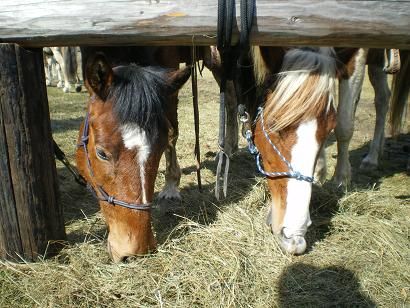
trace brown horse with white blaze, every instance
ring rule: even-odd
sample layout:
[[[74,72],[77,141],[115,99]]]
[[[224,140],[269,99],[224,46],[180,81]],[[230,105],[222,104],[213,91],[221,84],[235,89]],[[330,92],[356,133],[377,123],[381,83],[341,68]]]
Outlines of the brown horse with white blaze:
[[[175,146],[178,131],[177,112],[178,91],[191,75],[189,66],[178,70],[179,60],[170,56],[175,49],[171,48],[148,50],[139,47],[109,48],[93,48],[82,48],[84,78],[86,87],[90,95],[85,120],[80,128],[79,143],[76,155],[77,167],[98,199],[109,230],[108,241],[108,252],[114,261],[120,261],[129,256],[145,254],[156,249],[156,243],[151,224],[150,205],[153,199],[155,181],[161,156],[166,151],[167,165],[172,167],[166,169],[167,182],[164,197],[171,197],[178,195],[177,186],[180,175],[179,167],[176,161]],[[157,66],[141,66],[134,63],[153,64]],[[168,61],[162,60],[161,55],[168,55]]]
[[[293,254],[302,254],[306,248],[306,242],[304,237],[311,222],[309,211],[314,169],[320,151],[324,144],[327,137],[336,124],[336,112],[334,107],[336,79],[342,65],[350,58],[340,59],[332,48],[299,48],[287,49],[272,47],[252,47],[252,54],[256,84],[259,89],[255,101],[249,103],[250,117],[255,119],[251,129],[254,143],[258,151],[257,158],[259,170],[267,176],[267,180],[271,195],[271,200],[267,222],[271,227],[272,232],[278,236],[282,248],[286,251]],[[261,106],[257,112],[253,106]],[[348,55],[354,54],[352,50]]]

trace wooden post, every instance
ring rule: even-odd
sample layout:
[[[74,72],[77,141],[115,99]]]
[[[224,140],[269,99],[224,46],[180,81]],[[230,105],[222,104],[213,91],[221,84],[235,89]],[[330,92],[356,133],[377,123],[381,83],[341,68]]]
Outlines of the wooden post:
[[[65,239],[65,233],[62,209],[58,202],[58,187],[51,132],[47,95],[45,83],[43,60],[41,48],[27,50],[15,44],[0,44],[0,258],[18,261],[22,258],[26,260],[34,260],[48,252],[54,252],[56,248],[55,243]]]

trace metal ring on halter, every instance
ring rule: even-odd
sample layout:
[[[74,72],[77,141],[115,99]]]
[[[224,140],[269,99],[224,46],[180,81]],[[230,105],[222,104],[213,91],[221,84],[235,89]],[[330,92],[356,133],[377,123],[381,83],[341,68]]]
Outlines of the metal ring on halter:
[[[250,118],[250,117],[249,113],[245,111],[242,115],[239,116],[239,119],[241,123],[248,123]]]

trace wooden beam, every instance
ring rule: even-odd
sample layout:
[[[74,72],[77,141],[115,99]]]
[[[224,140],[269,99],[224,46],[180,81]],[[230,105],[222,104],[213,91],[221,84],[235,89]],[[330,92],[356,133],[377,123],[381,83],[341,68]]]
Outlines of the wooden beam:
[[[216,43],[217,8],[217,0],[90,0],[71,0],[59,1],[37,0],[1,0],[0,5],[0,42],[11,42],[33,47],[73,45],[193,45],[208,45]],[[410,1],[378,0],[299,0],[291,1],[257,0],[257,20],[252,30],[251,43],[262,45],[307,45],[359,47],[384,47],[410,49]],[[237,16],[239,24],[239,0],[237,0]],[[238,32],[235,28],[234,39],[238,39]]]
[[[26,260],[34,260],[39,256],[51,251],[56,247],[53,242],[65,239],[65,234],[62,207],[57,203],[58,191],[57,178],[52,139],[46,88],[44,77],[44,67],[42,55],[42,49],[26,50],[14,44],[0,44],[0,195],[0,258],[5,258],[20,262],[20,256]]]

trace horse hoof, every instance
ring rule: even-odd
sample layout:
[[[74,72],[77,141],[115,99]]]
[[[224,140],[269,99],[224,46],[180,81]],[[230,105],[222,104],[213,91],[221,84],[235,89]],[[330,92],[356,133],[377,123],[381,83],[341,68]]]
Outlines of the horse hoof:
[[[65,93],[69,93],[70,92],[68,88],[64,88],[63,91]]]
[[[76,86],[75,90],[77,93],[81,92],[82,88],[80,84],[79,86]]]
[[[366,172],[373,171],[377,170],[378,166],[377,163],[371,162],[372,161],[367,161],[365,157],[361,163],[360,168],[360,170]]]
[[[335,174],[332,178],[331,182],[332,181],[338,188],[344,188],[349,186],[351,182],[351,175],[347,174],[342,175],[338,174],[338,175]]]
[[[176,200],[181,200],[181,196],[179,190],[175,187],[166,187],[159,193],[158,197],[159,199]]]

